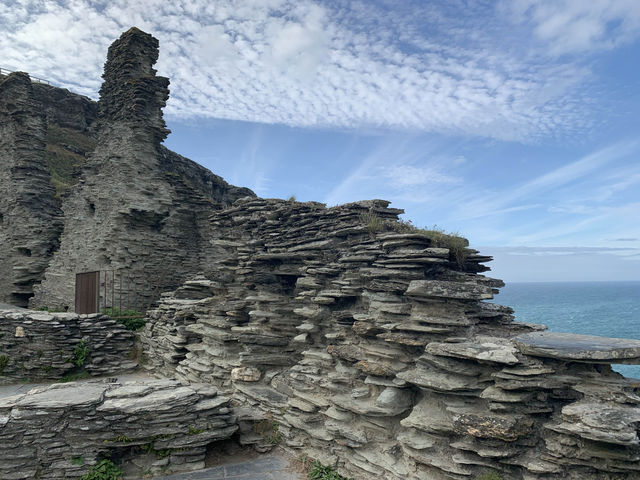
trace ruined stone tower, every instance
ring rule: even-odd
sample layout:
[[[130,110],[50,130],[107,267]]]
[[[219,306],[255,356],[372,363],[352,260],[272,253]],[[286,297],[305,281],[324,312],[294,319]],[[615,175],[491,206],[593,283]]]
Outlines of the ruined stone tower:
[[[158,57],[158,42],[154,37],[132,27],[110,46],[104,69],[104,82],[100,91],[97,144],[77,187],[63,203],[65,225],[60,248],[50,265],[31,304],[73,308],[75,274],[82,271],[115,270],[125,271],[135,280],[128,288],[140,292],[142,281],[159,289],[179,284],[188,275],[200,269],[201,227],[211,211],[240,197],[254,194],[249,190],[231,186],[204,168],[164,148],[161,143],[168,133],[162,114],[169,92],[167,78],[157,76],[153,67]]]

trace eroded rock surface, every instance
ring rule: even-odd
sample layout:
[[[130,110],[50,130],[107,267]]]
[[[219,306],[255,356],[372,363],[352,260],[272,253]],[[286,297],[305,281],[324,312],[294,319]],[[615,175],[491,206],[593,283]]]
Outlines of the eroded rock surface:
[[[0,478],[7,480],[56,479],[79,478],[102,458],[121,457],[132,463],[145,463],[149,469],[130,478],[140,478],[144,475],[195,470],[203,468],[207,444],[230,437],[237,429],[236,418],[231,409],[230,399],[219,395],[212,386],[199,384],[185,385],[169,380],[150,380],[122,383],[87,382],[53,385],[34,389],[26,394],[0,399]],[[146,464],[141,457],[150,457]]]
[[[0,78],[0,301],[25,307],[33,293],[33,286],[40,281],[53,253],[58,247],[58,238],[62,229],[62,214],[54,192],[45,158],[46,118],[34,96],[32,85],[27,74],[18,72]]]
[[[582,364],[565,355],[544,355],[529,350],[541,338],[553,339],[555,334],[537,333],[545,327],[512,322],[511,309],[486,302],[502,283],[478,274],[487,258],[468,248],[460,263],[460,252],[434,246],[427,234],[394,231],[398,212],[383,201],[360,202],[327,209],[318,204],[247,198],[210,217],[210,269],[163,298],[158,309],[150,312],[143,338],[152,371],[184,380],[211,383],[232,396],[239,406],[241,424],[270,419],[278,424],[283,446],[337,466],[343,474],[359,479],[471,479],[491,470],[510,480],[589,479],[634,479],[640,475],[637,420],[640,413],[639,385],[613,372],[607,363],[623,357],[632,362],[635,354],[621,340],[616,351],[616,340],[598,340],[608,353],[587,348],[582,336],[563,336],[563,344],[578,342]],[[241,441],[264,449],[269,440],[247,427],[242,429]],[[372,232],[365,221],[373,213],[382,221],[382,230]]]

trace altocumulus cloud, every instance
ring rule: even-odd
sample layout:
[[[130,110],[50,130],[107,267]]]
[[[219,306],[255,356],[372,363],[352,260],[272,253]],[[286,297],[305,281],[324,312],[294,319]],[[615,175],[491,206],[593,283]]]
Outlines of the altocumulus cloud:
[[[548,62],[504,48],[486,38],[512,22],[514,13],[484,5],[481,13],[458,5],[460,15],[452,15],[450,8],[434,2],[409,2],[394,12],[367,2],[352,2],[348,7],[340,2],[321,3],[309,0],[195,0],[191,1],[67,0],[54,1],[19,0],[0,3],[0,66],[26,71],[95,98],[108,45],[132,24],[159,37],[162,46],[158,72],[171,78],[171,97],[165,113],[178,118],[208,117],[308,127],[387,128],[470,135],[509,140],[529,140],[584,128],[587,106],[574,87],[590,75],[588,70],[573,63]],[[542,14],[522,3],[517,16],[533,15],[537,32],[551,32],[550,27],[542,27]]]

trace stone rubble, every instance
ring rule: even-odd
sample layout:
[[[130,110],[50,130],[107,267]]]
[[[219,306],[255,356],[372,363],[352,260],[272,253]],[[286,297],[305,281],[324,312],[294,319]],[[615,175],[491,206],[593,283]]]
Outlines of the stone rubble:
[[[171,293],[164,294],[157,309],[150,311],[142,339],[150,371],[190,382],[207,382],[234,398],[243,442],[264,449],[274,442],[337,467],[343,474],[358,479],[470,479],[492,470],[512,480],[589,479],[640,479],[640,383],[611,371],[610,362],[640,363],[640,342],[543,332],[544,326],[514,322],[509,308],[486,302],[503,283],[480,275],[488,258],[468,248],[463,258],[442,245],[434,246],[428,234],[409,231],[396,221],[400,211],[379,200],[327,208],[320,204],[267,199],[244,199],[210,217],[208,269]],[[279,442],[259,435],[249,426],[266,420],[278,425]],[[369,225],[372,214],[380,221],[378,232]]]
[[[83,369],[92,376],[100,376],[131,371],[137,366],[134,334],[107,316],[98,314],[80,315],[73,313],[50,313],[19,309],[13,310],[0,310],[0,384],[21,381],[56,380],[66,375]],[[74,363],[77,359],[74,352],[79,345],[87,347],[85,363],[81,366]]]
[[[144,475],[198,470],[204,468],[206,446],[212,442],[229,438],[238,428],[230,404],[230,399],[219,395],[212,386],[200,384],[185,385],[171,380],[149,380],[123,383],[92,382],[59,384],[34,389],[25,394],[0,399],[0,476],[2,480],[60,479],[78,478],[87,473],[91,467],[104,458],[124,459],[129,464],[145,465],[146,470],[131,474],[127,478],[140,478]]]

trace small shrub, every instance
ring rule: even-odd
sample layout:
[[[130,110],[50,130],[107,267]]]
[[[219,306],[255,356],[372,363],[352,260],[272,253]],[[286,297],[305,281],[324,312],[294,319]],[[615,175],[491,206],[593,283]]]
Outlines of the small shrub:
[[[72,363],[78,367],[81,367],[85,365],[90,350],[88,346],[84,340],[81,340],[76,346],[74,350],[73,355],[71,359]]]
[[[254,424],[254,431],[267,442],[272,445],[279,445],[282,441],[282,434],[279,430],[279,424],[275,422],[271,419],[264,419],[255,423]]]
[[[383,221],[372,211],[368,211],[360,214],[360,218],[366,227],[368,232],[372,234],[382,230],[383,226]]]
[[[9,360],[9,357],[5,355],[0,355],[0,375],[2,375],[3,374],[5,369],[8,364]]]
[[[121,435],[111,439],[111,442],[127,444],[132,442],[132,439],[125,435]]]
[[[290,203],[292,203],[296,202],[296,197],[295,195],[291,195],[288,199],[287,201]]]
[[[123,474],[122,470],[111,461],[105,459],[90,468],[89,472],[81,477],[81,480],[121,480]]]
[[[486,472],[477,477],[476,476],[476,480],[504,480],[502,476],[495,472]]]
[[[145,326],[146,322],[142,313],[133,309],[127,310],[120,310],[114,307],[112,308],[108,308],[102,309],[101,313],[108,315],[129,330],[133,331],[137,331],[141,329]],[[119,317],[125,317],[123,318],[117,318]]]
[[[57,381],[60,383],[66,383],[74,381],[82,380],[83,379],[89,378],[92,376],[85,370],[80,370],[82,371],[67,374],[62,377]]]
[[[335,471],[333,467],[329,466],[323,466],[319,461],[315,461],[312,466],[311,470],[309,473],[309,478],[312,480],[353,480],[353,479],[344,477],[340,475]]]

